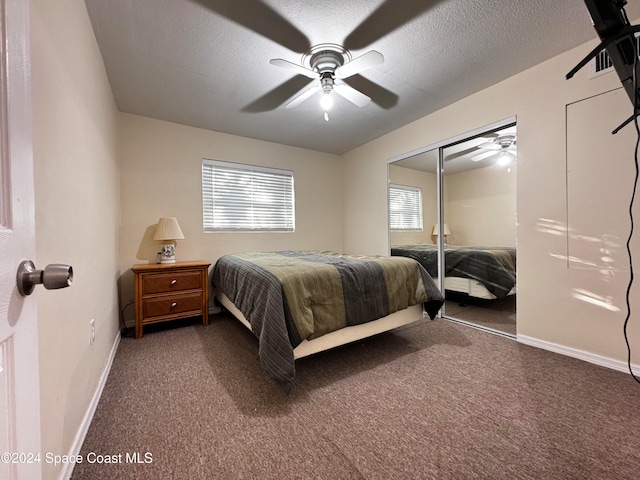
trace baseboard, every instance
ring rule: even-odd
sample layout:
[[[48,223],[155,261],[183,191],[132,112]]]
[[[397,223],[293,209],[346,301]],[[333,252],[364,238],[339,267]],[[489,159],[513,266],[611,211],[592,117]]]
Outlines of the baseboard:
[[[104,368],[95,392],[79,428],[71,448],[69,452],[69,456],[74,456],[79,455],[86,436],[102,394],[105,384],[112,366],[113,362],[121,337],[121,332],[118,331],[107,361]],[[63,468],[58,480],[70,480],[75,465],[73,462],[63,463]]]
[[[557,353],[584,361],[590,363],[608,368],[629,374],[628,363],[577,349],[572,348],[538,339],[524,335],[517,334],[517,341],[521,343]],[[635,374],[640,374],[640,365],[632,364],[632,368]]]

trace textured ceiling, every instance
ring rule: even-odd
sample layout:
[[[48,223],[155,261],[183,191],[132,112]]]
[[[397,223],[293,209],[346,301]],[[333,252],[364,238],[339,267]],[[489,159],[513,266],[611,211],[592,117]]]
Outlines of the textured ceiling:
[[[583,0],[324,0],[316,2],[281,0],[85,0],[119,110],[192,126],[321,151],[341,154],[545,60],[596,37]],[[295,108],[285,109],[282,105],[316,81],[270,64],[269,59],[280,58],[299,64],[308,48],[324,43],[345,45],[354,59],[372,49],[384,54],[384,63],[345,80],[373,100],[362,109],[337,96],[328,122],[324,121],[318,93]],[[640,13],[637,4],[627,8],[630,17]]]

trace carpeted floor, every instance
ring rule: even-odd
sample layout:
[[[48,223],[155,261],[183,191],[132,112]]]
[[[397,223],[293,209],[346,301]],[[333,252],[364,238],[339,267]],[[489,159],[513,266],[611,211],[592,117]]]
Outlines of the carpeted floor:
[[[122,454],[122,462],[111,464],[83,463],[76,465],[72,480],[129,479],[473,479],[638,479],[640,468],[640,387],[628,375],[527,346],[505,338],[444,320],[427,321],[301,360],[297,364],[297,384],[287,397],[260,370],[255,337],[234,319],[217,314],[208,328],[195,324],[145,334],[142,339],[123,338],[81,454]],[[133,453],[139,453],[141,463],[131,462]]]

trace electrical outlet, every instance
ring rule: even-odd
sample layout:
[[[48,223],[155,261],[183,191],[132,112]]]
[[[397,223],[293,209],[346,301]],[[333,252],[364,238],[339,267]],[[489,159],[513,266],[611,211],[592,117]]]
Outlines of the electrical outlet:
[[[95,319],[91,319],[89,323],[90,327],[90,345],[94,345],[93,344],[95,340]]]

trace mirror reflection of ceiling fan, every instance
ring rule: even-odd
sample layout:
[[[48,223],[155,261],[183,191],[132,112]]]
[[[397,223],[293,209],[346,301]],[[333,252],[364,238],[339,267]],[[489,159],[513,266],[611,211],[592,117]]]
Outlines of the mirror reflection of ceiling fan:
[[[515,128],[509,128],[502,131],[487,133],[458,145],[450,147],[446,150],[452,152],[444,157],[445,162],[458,164],[462,162],[476,163],[487,160],[490,161],[497,160],[499,164],[507,165],[516,159],[516,139]]]
[[[495,157],[499,159],[504,159],[508,161],[515,160],[516,158],[516,135],[508,134],[501,134],[489,141],[481,144],[475,148],[481,152],[470,157],[470,160],[476,162]]]

